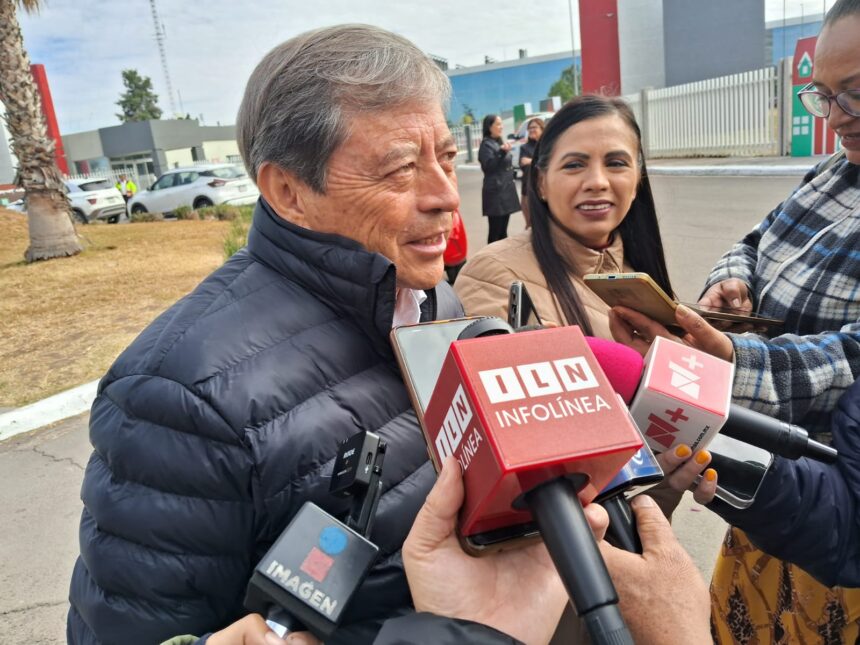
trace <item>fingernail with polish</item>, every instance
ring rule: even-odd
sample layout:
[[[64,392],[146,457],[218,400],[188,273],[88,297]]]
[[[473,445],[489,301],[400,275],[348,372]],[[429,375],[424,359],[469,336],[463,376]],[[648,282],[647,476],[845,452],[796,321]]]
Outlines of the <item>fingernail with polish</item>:
[[[717,477],[717,473],[714,469],[710,468],[709,468],[705,471],[704,476],[707,481],[711,482],[715,481]]]
[[[691,449],[687,445],[681,444],[675,450],[675,455],[680,458],[684,459],[689,457],[692,453]]]
[[[700,450],[696,455],[695,460],[697,464],[702,465],[708,463],[711,458],[709,452],[705,450]]]

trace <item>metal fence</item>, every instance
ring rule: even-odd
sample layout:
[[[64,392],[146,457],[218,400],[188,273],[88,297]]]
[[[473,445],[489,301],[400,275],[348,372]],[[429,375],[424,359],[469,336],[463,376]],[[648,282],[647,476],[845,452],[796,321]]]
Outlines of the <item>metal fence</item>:
[[[150,175],[141,175],[134,169],[112,170],[100,170],[90,173],[65,175],[65,179],[70,180],[105,179],[110,181],[114,184],[119,182],[119,176],[124,175],[132,181],[133,181],[139,190],[145,189],[153,183],[154,177]]]
[[[648,157],[737,156],[759,156],[785,154],[787,147],[783,139],[782,125],[787,109],[784,89],[786,66],[768,68],[666,88],[645,90],[637,94],[623,97],[633,108],[643,133],[643,143]]]
[[[453,137],[454,137],[457,147],[459,153],[468,155],[469,148],[467,145],[467,138],[471,139],[471,149],[474,153],[479,148],[482,137],[481,124],[472,124],[468,126],[456,125],[450,128]],[[467,128],[468,129],[468,138],[467,136]]]
[[[649,89],[623,97],[631,106],[642,131],[644,148],[648,157],[743,156],[789,155],[791,131],[791,60],[786,58],[780,65],[661,89]],[[467,150],[466,126],[458,125],[451,128],[459,150],[464,154]],[[480,124],[473,124],[470,128],[471,147],[473,151],[479,147],[481,138]]]

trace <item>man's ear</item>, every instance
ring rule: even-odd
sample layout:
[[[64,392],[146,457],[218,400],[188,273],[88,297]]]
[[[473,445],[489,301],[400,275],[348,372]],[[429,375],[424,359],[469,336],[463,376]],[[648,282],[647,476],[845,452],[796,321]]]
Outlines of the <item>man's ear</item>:
[[[305,210],[305,202],[304,197],[310,189],[307,185],[290,172],[271,162],[264,162],[260,167],[257,174],[257,186],[266,201],[279,216],[292,223],[305,228],[309,228]]]

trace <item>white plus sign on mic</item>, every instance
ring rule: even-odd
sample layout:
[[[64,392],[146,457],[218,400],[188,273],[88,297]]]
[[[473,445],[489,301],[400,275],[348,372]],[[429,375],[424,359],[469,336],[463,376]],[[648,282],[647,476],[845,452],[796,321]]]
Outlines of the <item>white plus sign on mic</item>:
[[[688,356],[681,359],[682,362],[685,362],[690,370],[694,370],[699,367],[704,367],[704,363],[700,362],[695,355],[691,355]]]

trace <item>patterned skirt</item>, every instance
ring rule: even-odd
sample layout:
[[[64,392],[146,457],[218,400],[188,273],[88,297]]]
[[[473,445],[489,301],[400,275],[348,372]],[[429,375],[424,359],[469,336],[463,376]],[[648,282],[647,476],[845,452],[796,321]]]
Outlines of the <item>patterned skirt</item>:
[[[860,589],[828,588],[797,567],[766,554],[753,546],[744,533],[732,526],[728,531],[715,567],[711,587],[712,625],[715,642],[721,645],[795,645],[851,645],[860,643]]]

